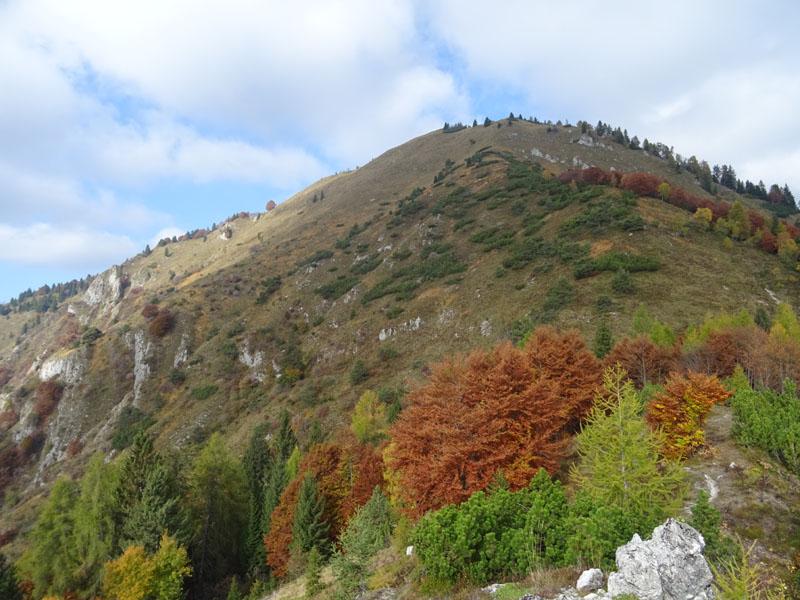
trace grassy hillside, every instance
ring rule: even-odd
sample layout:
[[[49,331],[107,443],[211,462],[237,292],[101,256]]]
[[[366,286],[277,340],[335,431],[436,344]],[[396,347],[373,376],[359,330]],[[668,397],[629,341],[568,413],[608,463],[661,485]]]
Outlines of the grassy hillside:
[[[78,295],[48,314],[12,313],[0,319],[0,363],[9,373],[0,400],[5,418],[0,447],[11,447],[38,435],[40,447],[6,484],[0,526],[23,534],[3,550],[18,556],[42,491],[58,474],[79,472],[94,449],[116,454],[114,439],[123,413],[149,418],[159,446],[192,449],[220,430],[231,448],[241,452],[254,425],[265,420],[274,429],[280,409],[288,407],[301,442],[316,421],[329,433],[348,424],[352,407],[364,389],[377,389],[386,400],[423,378],[429,364],[449,355],[489,346],[543,323],[579,330],[588,341],[605,318],[617,340],[629,333],[638,304],[679,332],[717,310],[773,310],[780,300],[796,304],[800,290],[795,269],[750,241],[732,241],[722,233],[702,230],[692,223],[691,214],[655,198],[640,198],[615,186],[582,186],[560,183],[556,176],[567,168],[596,166],[608,171],[651,173],[696,195],[705,195],[691,173],[676,173],[666,161],[601,138],[593,141],[578,129],[504,120],[490,126],[427,134],[391,150],[358,169],[321,180],[268,213],[233,218],[203,238],[160,246],[98,277],[124,280],[120,294],[100,289],[90,303]],[[52,416],[42,422],[33,418],[37,384],[43,373],[60,373],[64,393]],[[655,259],[658,268],[630,273],[636,288],[629,293],[614,291],[615,268],[602,270],[621,256]],[[170,323],[162,332],[142,312],[149,304],[151,314],[167,310]],[[760,202],[725,191],[721,199],[761,210]],[[575,277],[588,258],[595,260],[588,276]],[[367,377],[351,377],[357,361],[363,361]],[[102,334],[93,341],[84,335],[93,327]]]

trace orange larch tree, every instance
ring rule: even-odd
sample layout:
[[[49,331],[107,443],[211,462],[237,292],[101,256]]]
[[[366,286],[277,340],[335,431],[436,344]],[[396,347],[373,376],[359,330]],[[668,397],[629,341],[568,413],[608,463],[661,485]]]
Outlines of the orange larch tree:
[[[537,330],[523,351],[504,341],[489,352],[477,350],[465,358],[449,358],[433,366],[427,384],[408,393],[410,403],[390,431],[392,443],[387,450],[387,461],[409,515],[419,516],[432,509],[466,500],[473,492],[483,489],[501,472],[511,489],[523,488],[540,468],[555,472],[565,454],[571,424],[590,409],[592,393],[599,380],[599,364],[584,358],[582,351],[594,357],[575,340],[577,334],[567,334],[567,342],[549,329],[543,332]],[[577,377],[570,382],[567,373],[586,364],[597,370],[598,376]],[[573,361],[558,355],[558,342],[567,352],[572,348]],[[578,389],[590,384],[591,390]]]
[[[567,419],[567,427],[577,432],[578,423],[589,413],[594,400],[596,388],[602,383],[603,369],[601,364],[595,356],[585,345],[584,341],[576,329],[562,333],[550,326],[536,328],[524,346],[523,351],[531,367],[539,379],[547,382],[552,388],[552,392],[560,397],[563,417]]]
[[[704,426],[706,417],[714,404],[725,401],[732,395],[721,384],[715,375],[710,376],[689,371],[686,376],[676,373],[671,373],[662,392],[657,393],[647,404],[646,420],[653,426],[660,428],[665,436],[665,443],[662,452],[668,458],[687,458],[705,445]]]
[[[649,382],[660,383],[674,367],[675,357],[675,350],[654,344],[647,336],[642,335],[633,339],[626,338],[617,343],[611,351],[605,358],[605,366],[612,367],[619,364],[628,374],[635,387],[640,389]]]

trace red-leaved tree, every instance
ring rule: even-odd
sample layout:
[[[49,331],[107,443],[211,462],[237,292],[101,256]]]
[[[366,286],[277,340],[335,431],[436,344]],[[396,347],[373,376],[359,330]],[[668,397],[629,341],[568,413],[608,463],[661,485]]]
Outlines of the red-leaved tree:
[[[591,404],[584,399],[591,398],[598,380],[595,376],[568,381],[567,371],[576,372],[589,359],[570,362],[569,357],[560,355],[559,351],[585,358],[573,332],[564,340],[549,329],[535,334],[523,351],[504,341],[489,352],[477,350],[465,358],[448,358],[432,367],[427,384],[408,393],[410,403],[390,431],[392,442],[387,451],[387,460],[409,514],[418,516],[447,504],[463,502],[474,492],[485,488],[501,472],[511,489],[518,489],[528,484],[533,475],[542,467],[552,474],[558,469],[570,436],[569,427],[579,415],[585,415]],[[600,373],[596,359],[592,365]],[[584,384],[591,389],[580,389]]]

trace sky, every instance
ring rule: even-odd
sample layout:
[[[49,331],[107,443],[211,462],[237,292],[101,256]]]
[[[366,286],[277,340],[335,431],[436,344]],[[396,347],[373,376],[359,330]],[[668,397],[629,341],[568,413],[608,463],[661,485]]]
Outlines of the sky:
[[[293,3],[271,0],[136,0],[0,0],[0,303],[25,290],[101,272],[163,238],[210,225],[240,211],[262,211],[269,200],[280,202],[325,175],[362,165],[388,149],[449,122],[502,118],[510,112],[552,120],[605,122],[715,164],[732,164],[740,178],[788,185],[800,198],[800,3],[795,1],[677,0],[669,3],[607,0],[517,1],[309,0]]]

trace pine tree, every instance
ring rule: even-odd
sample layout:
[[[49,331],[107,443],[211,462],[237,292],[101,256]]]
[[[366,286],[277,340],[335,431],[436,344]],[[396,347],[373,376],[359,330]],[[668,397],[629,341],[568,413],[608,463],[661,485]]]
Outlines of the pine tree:
[[[771,327],[772,323],[770,318],[767,312],[764,308],[760,306],[757,310],[755,316],[755,322],[758,327],[765,331],[769,331]]]
[[[291,419],[288,411],[283,410],[280,417],[279,427],[274,440],[275,458],[279,461],[287,461],[297,444],[297,440],[291,426]]]
[[[29,560],[37,597],[48,595],[60,595],[76,587],[75,573],[77,565],[75,558],[73,537],[74,525],[73,511],[78,494],[77,484],[66,478],[61,478],[54,485],[31,534],[32,547]]]
[[[335,551],[331,562],[333,571],[339,585],[339,597],[353,598],[366,591],[366,581],[370,575],[369,566],[371,557],[388,543],[391,530],[391,518],[388,500],[376,486],[368,502],[358,509],[348,523],[347,529],[340,535],[340,546]]]
[[[266,559],[263,542],[264,530],[264,495],[266,484],[266,478],[269,471],[271,456],[266,437],[266,424],[261,424],[256,427],[251,435],[250,442],[242,460],[248,487],[248,522],[245,536],[244,549],[247,572],[253,574],[264,574]]]
[[[7,600],[23,600],[22,594],[19,588],[19,580],[17,570],[14,564],[9,562],[4,554],[0,552],[0,598]]]
[[[306,566],[305,599],[310,600],[316,596],[322,591],[323,587],[321,580],[322,562],[322,557],[317,547],[314,545],[308,553]]]
[[[140,545],[149,553],[155,553],[165,532],[183,546],[188,543],[190,536],[188,516],[183,508],[183,496],[179,487],[176,474],[164,464],[158,462],[148,474],[138,502],[130,508],[122,525],[121,546]]]
[[[116,519],[118,523],[124,524],[140,499],[149,474],[157,464],[161,461],[161,457],[155,449],[152,437],[144,432],[139,432],[135,437],[128,451],[121,464],[119,478],[120,483],[116,495]],[[117,549],[120,554],[127,546],[118,544]]]
[[[295,509],[292,533],[292,542],[296,551],[305,554],[309,552],[315,546],[322,555],[326,554],[330,530],[328,523],[323,519],[324,505],[317,482],[313,476],[307,474],[303,480],[297,505]]]
[[[189,480],[189,504],[191,509],[195,531],[195,541],[192,554],[196,572],[196,579],[202,582],[213,581],[235,571],[239,565],[239,549],[246,513],[246,483],[241,464],[224,448],[220,433],[214,433],[195,460]]]
[[[609,369],[604,375],[604,390],[597,396],[594,407],[577,439],[578,464],[571,469],[571,480],[605,505],[619,507],[640,525],[639,533],[643,534],[679,508],[683,497],[685,476],[679,464],[661,461],[657,449],[663,445],[662,436],[650,430],[642,415],[642,405],[624,370],[617,367]]]
[[[104,570],[103,565],[115,555],[118,528],[114,518],[114,511],[119,480],[118,468],[113,464],[106,464],[102,453],[98,452],[92,458],[80,484],[79,496],[73,513],[75,558],[78,564],[79,583],[74,591],[82,596],[91,597],[98,595],[101,589]]]
[[[243,600],[243,597],[240,588],[237,576],[233,575],[226,600]]]
[[[289,478],[286,469],[285,462],[277,459],[272,464],[264,496],[263,523],[263,528],[265,535],[269,533],[271,525],[271,517],[273,512],[280,502],[280,498],[284,490],[289,483]]]
[[[604,319],[600,324],[595,335],[594,341],[593,352],[598,359],[602,359],[610,352],[613,347],[613,339],[611,330],[608,322]]]

